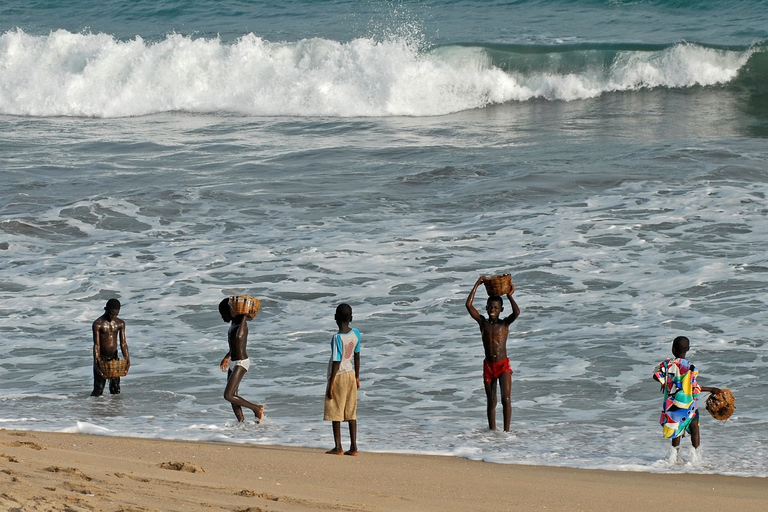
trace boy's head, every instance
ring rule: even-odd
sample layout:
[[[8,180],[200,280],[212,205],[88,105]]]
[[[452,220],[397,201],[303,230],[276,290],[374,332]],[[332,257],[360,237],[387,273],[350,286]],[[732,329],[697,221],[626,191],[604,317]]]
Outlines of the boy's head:
[[[116,318],[119,313],[121,306],[120,300],[113,298],[108,300],[103,310],[112,318]]]
[[[690,343],[688,338],[684,336],[678,336],[673,340],[672,351],[674,356],[678,358],[683,358],[686,354],[689,349]]]
[[[490,319],[497,319],[503,310],[503,302],[501,296],[491,296],[487,299],[486,310]]]
[[[230,322],[232,319],[231,312],[229,304],[229,298],[226,298],[219,302],[218,309],[220,314],[224,322]]]
[[[352,310],[351,306],[345,303],[337,305],[335,316],[336,324],[344,323],[348,323],[352,321]]]

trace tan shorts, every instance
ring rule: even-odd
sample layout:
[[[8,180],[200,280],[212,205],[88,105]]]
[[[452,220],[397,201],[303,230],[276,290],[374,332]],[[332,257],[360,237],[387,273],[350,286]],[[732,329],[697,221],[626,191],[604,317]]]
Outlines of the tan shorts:
[[[333,399],[329,400],[326,395],[324,410],[324,420],[333,421],[349,421],[356,420],[357,398],[357,387],[356,383],[355,372],[351,371],[346,373],[337,374],[334,380],[332,389]]]

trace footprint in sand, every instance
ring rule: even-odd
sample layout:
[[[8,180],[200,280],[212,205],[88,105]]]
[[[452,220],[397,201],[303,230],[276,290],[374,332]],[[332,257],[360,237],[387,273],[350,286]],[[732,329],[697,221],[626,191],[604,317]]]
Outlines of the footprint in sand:
[[[91,495],[95,495],[94,491],[90,488],[82,484],[64,481],[61,485],[61,488],[67,491],[74,492],[78,494]]]
[[[245,489],[236,493],[237,495],[247,497],[254,497],[266,500],[274,501],[276,502],[281,499],[277,496],[272,495],[265,493],[257,493],[254,491]]]
[[[1,444],[11,447],[27,447],[36,450],[41,450],[46,449],[38,444],[33,442],[19,441],[15,441],[13,442],[4,442]]]
[[[62,473],[71,475],[76,476],[87,481],[91,481],[93,478],[86,476],[83,472],[76,468],[61,468],[56,466],[52,466],[44,469],[46,471],[56,473]]]
[[[119,473],[114,473],[114,476],[120,478],[128,478],[132,480],[137,481],[144,483],[146,483],[150,482],[150,479],[127,474],[117,472]]]
[[[190,463],[184,462],[163,462],[157,466],[164,469],[179,471],[194,473],[204,473],[205,471],[200,467]]]

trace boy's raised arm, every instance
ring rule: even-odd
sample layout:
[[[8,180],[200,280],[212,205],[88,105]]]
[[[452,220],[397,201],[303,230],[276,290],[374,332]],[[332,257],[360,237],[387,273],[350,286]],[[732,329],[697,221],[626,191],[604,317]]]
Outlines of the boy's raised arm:
[[[248,333],[248,329],[246,317],[243,316],[237,330],[236,335],[236,343],[240,346],[245,346],[247,342]]]
[[[466,307],[471,317],[478,322],[482,322],[484,318],[476,309],[473,304],[474,299],[477,289],[481,283],[485,282],[486,276],[480,276],[477,281],[474,285],[466,301]]]
[[[507,297],[512,306],[512,313],[506,317],[504,321],[507,326],[513,323],[520,314],[520,309],[518,305],[514,299],[512,295],[514,288],[513,287],[511,291],[507,293]]]

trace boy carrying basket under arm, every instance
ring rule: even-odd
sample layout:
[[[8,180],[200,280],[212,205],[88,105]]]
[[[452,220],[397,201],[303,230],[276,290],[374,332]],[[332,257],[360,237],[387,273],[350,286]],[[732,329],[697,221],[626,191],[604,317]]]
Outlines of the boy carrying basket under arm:
[[[335,447],[325,453],[340,455],[358,456],[356,436],[357,389],[359,389],[360,357],[360,331],[349,326],[352,319],[352,308],[347,304],[341,304],[336,308],[335,318],[339,331],[331,338],[331,357],[329,361],[327,386],[325,394],[324,419],[332,422]],[[349,425],[350,439],[350,449],[344,453],[341,441],[341,421],[347,421]]]
[[[93,322],[92,326],[93,340],[93,369],[94,385],[91,396],[101,396],[107,381],[100,368],[100,362],[118,359],[118,343],[126,362],[126,368],[130,368],[130,358],[125,334],[126,326],[124,321],[118,317],[122,305],[118,299],[113,298],[108,300],[104,309],[105,313]],[[120,394],[120,377],[109,378],[109,390],[111,394]]]
[[[700,459],[698,451],[700,443],[700,434],[699,425],[700,417],[697,404],[698,394],[702,391],[713,393],[721,393],[719,388],[702,386],[697,382],[698,370],[692,363],[685,358],[690,346],[690,340],[684,336],[678,336],[673,340],[672,349],[674,359],[668,358],[657,366],[652,377],[661,384],[661,390],[664,394],[660,423],[663,428],[663,438],[672,438],[673,451],[670,458],[671,462],[677,462],[681,439],[686,432],[690,433],[694,456]]]

